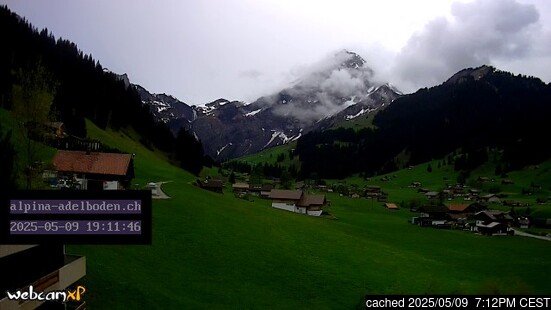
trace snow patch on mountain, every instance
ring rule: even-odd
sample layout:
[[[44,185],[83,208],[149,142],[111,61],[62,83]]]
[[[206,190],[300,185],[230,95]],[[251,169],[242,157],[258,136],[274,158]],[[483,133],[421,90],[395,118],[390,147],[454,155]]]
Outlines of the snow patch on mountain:
[[[258,109],[256,110],[255,110],[251,112],[244,114],[244,116],[248,117],[253,116],[261,111],[263,109]]]
[[[370,112],[375,110],[376,109],[362,108],[359,112],[354,115],[346,115],[345,118],[348,121],[356,118],[366,113],[370,113]]]
[[[217,156],[218,156],[229,146],[234,145],[231,142],[227,144],[221,148],[217,150]]]

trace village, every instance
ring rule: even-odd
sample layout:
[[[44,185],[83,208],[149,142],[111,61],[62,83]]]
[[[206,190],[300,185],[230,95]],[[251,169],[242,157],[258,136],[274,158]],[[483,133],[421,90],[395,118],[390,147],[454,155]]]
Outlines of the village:
[[[323,208],[331,204],[325,194],[336,194],[353,199],[367,199],[389,210],[409,209],[413,214],[410,223],[418,226],[442,229],[459,229],[487,235],[513,235],[515,227],[525,229],[531,226],[530,218],[514,211],[529,207],[528,203],[507,199],[506,195],[497,193],[485,193],[481,190],[461,183],[453,184],[445,184],[445,189],[438,191],[423,187],[421,182],[413,181],[403,190],[416,192],[419,198],[414,202],[393,200],[384,189],[385,185],[369,185],[361,186],[339,182],[328,185],[324,182],[298,181],[294,183],[294,189],[282,189],[279,178],[257,184],[249,183],[250,179],[245,173],[242,179],[231,184],[225,176],[205,177],[194,182],[198,188],[222,194],[231,185],[231,190],[235,197],[246,200],[256,197],[272,201],[270,207],[311,216],[329,215]],[[52,141],[60,148],[54,156],[52,168],[43,173],[44,180],[53,188],[83,190],[122,190],[132,188],[132,180],[134,176],[133,154],[100,152],[100,141],[88,141],[71,139],[63,132],[63,123],[53,123],[46,126],[51,129]],[[162,191],[157,183],[151,182],[141,188],[150,189],[154,198],[158,198]],[[477,177],[476,184],[482,185],[497,181],[488,177]],[[394,176],[383,176],[378,180],[384,184],[392,180]],[[515,183],[510,179],[504,179],[498,182],[503,185],[510,185]],[[542,203],[539,197],[535,203]]]

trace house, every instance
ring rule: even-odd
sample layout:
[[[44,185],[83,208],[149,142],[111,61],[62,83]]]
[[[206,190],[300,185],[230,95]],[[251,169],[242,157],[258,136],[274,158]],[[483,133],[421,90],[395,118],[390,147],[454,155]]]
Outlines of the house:
[[[425,193],[426,198],[430,200],[435,199],[437,199],[439,195],[439,192],[431,191]]]
[[[385,203],[385,207],[390,210],[397,210],[400,208],[394,203]]]
[[[445,206],[439,205],[427,205],[419,208],[418,211],[422,213],[417,217],[412,218],[412,223],[417,224],[421,226],[433,226],[444,227],[447,223],[447,214],[448,210]]]
[[[501,181],[501,184],[505,185],[509,185],[514,184],[514,181],[509,179],[505,179]]]
[[[249,187],[249,193],[250,193],[256,196],[267,197],[269,196],[269,194],[273,187],[271,184],[251,184]]]
[[[270,193],[273,188],[273,185],[269,184],[263,184],[260,191],[260,196],[265,198],[269,197]]]
[[[516,224],[521,228],[525,229],[529,228],[530,224],[530,222],[529,218],[525,217],[518,217],[516,220]]]
[[[0,309],[81,309],[86,309],[86,304],[82,299],[78,302],[70,301],[65,304],[59,301],[37,301],[9,300],[6,292],[14,292],[20,290],[28,293],[31,284],[35,293],[74,289],[86,275],[86,257],[66,254],[64,244],[42,244],[40,245],[0,245],[0,293]]]
[[[479,177],[478,176],[477,182],[482,183],[489,182],[490,180],[490,178],[486,177],[481,177],[483,176]]]
[[[514,232],[511,227],[511,225],[514,221],[513,217],[512,217],[507,213],[501,211],[495,210],[486,210],[475,213],[476,225],[472,228],[476,231],[482,234],[490,235],[499,234],[513,234]]]
[[[477,205],[475,204],[449,204],[447,207],[450,213],[460,214],[469,213],[473,213],[477,211],[479,211]]]
[[[231,185],[233,186],[232,187],[233,191],[238,193],[243,192],[247,192],[249,189],[249,184],[247,183],[235,183]]]
[[[494,194],[488,194],[479,197],[481,201],[489,203],[501,203],[501,200]]]
[[[416,182],[412,182],[410,185],[410,187],[420,187],[423,185],[419,182],[415,181]]]
[[[301,190],[286,190],[272,189],[268,198],[272,199],[272,207],[297,213],[300,213],[315,216],[321,215],[323,206],[325,205],[326,201],[325,195],[305,195]]]
[[[379,186],[366,186],[365,191],[367,193],[380,193],[381,191],[381,187]]]
[[[45,129],[51,134],[58,138],[61,138],[65,136],[65,126],[63,122],[48,122],[46,123],[45,124]]]
[[[298,213],[306,214],[313,216],[320,216],[322,213],[322,208],[326,203],[326,199],[325,195],[311,195],[303,194],[297,205],[298,209]]]
[[[223,190],[224,184],[222,180],[207,179],[203,180],[205,181],[197,180],[197,184],[200,188],[219,193],[223,193]]]
[[[53,160],[54,171],[57,171],[58,179],[68,179],[75,188],[85,190],[117,190],[129,188],[131,181],[134,177],[133,155],[129,154],[106,153],[96,152],[72,151],[58,150]]]

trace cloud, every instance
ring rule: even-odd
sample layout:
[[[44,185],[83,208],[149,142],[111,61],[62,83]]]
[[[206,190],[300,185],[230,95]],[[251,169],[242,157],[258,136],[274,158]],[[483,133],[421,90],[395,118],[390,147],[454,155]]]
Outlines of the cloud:
[[[458,71],[464,68],[489,64],[493,65],[522,58],[528,58],[548,47],[542,47],[538,41],[542,36],[538,11],[533,5],[520,3],[515,0],[494,1],[490,0],[479,0],[469,3],[453,3],[451,11],[451,20],[443,17],[432,20],[426,25],[422,31],[414,34],[396,56],[390,74],[405,91],[414,91],[419,87],[436,85],[442,82]]]
[[[263,73],[257,70],[247,70],[239,72],[239,77],[243,78],[252,79],[258,79],[263,76]]]
[[[266,104],[274,106],[273,113],[280,116],[291,116],[305,123],[315,122],[327,116],[332,115],[346,108],[344,102],[355,96],[359,98],[367,93],[368,88],[372,85],[370,81],[373,75],[372,70],[366,66],[344,68],[343,64],[355,59],[354,55],[344,50],[340,50],[311,65],[296,68],[292,71],[295,81],[292,86],[281,92],[286,96],[294,99],[284,104],[277,104],[282,99],[279,94],[274,95],[267,99]]]

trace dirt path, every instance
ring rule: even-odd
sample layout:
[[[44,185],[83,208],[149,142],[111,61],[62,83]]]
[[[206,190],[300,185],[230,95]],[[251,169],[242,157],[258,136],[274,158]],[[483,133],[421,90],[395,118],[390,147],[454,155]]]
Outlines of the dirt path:
[[[529,237],[543,240],[550,241],[551,241],[551,237],[544,236],[540,236],[527,233],[518,230],[514,230],[515,234],[515,235]]]
[[[153,194],[152,197],[154,199],[167,199],[172,198],[167,195],[162,190],[161,185],[167,183],[172,182],[170,181],[166,181],[162,182],[156,182],[156,188],[155,188],[157,195]]]

